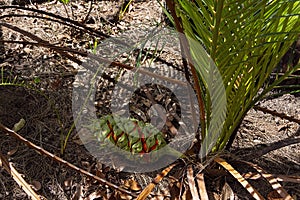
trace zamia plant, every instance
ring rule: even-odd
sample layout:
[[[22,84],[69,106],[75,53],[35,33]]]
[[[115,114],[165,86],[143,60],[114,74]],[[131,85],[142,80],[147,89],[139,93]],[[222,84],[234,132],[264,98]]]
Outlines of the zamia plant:
[[[206,145],[206,149],[215,140],[212,147],[212,151],[217,152],[223,149],[234,134],[248,111],[269,91],[277,85],[285,78],[292,73],[299,69],[299,65],[293,68],[290,67],[283,76],[277,78],[274,83],[270,84],[266,83],[270,74],[278,64],[280,60],[292,44],[297,38],[300,32],[300,1],[294,0],[203,0],[167,0],[168,10],[173,10],[172,19],[177,30],[185,35],[186,40],[188,41],[186,45],[197,72],[197,77],[201,91],[202,102],[204,106],[205,118],[202,118],[202,132],[202,139],[207,138],[212,138]],[[203,60],[203,53],[195,41],[203,46],[218,70],[224,90],[220,89],[219,82],[215,82],[214,77],[208,66],[212,64],[207,61]],[[216,98],[212,102],[210,88],[216,88],[213,90]],[[223,105],[221,99],[226,97],[226,109],[221,109]]]

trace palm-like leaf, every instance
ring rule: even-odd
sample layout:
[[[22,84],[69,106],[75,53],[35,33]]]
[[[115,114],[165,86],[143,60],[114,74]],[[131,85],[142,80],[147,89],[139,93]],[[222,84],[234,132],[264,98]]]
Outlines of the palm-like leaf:
[[[254,0],[193,0],[175,0],[177,16],[181,18],[185,35],[190,38],[190,50],[201,81],[204,82],[206,97],[210,95],[208,86],[214,88],[216,98],[213,103],[211,98],[206,98],[206,104],[207,122],[208,126],[214,125],[212,130],[221,129],[221,133],[213,150],[218,150],[223,149],[232,134],[239,125],[247,112],[262,96],[267,91],[274,86],[274,84],[267,88],[262,92],[260,90],[272,71],[277,65],[284,54],[295,40],[300,32],[300,2],[295,0],[264,0],[260,1]],[[222,108],[222,91],[219,86],[219,82],[208,81],[211,74],[206,68],[209,63],[203,61],[199,48],[191,42],[196,39],[204,46],[219,70],[225,88],[226,94],[227,111],[223,109],[219,114],[217,109]],[[208,130],[205,136],[215,138],[215,133]],[[290,69],[288,73],[296,69]]]

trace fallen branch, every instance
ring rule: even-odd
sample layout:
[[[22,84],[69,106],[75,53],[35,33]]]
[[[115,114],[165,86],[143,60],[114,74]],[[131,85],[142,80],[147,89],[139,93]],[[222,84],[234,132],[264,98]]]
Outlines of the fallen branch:
[[[248,161],[253,159],[258,158],[270,152],[287,146],[295,144],[300,143],[300,137],[298,138],[287,138],[283,140],[278,141],[273,143],[270,143],[266,146],[264,146],[258,149],[255,149],[255,151],[251,151],[253,152],[245,155],[242,155],[243,159],[248,160]]]
[[[98,31],[83,24],[83,22],[80,22],[67,18],[48,12],[45,11],[32,8],[16,6],[0,6],[0,10],[10,9],[25,10],[32,12],[37,13],[48,16],[48,17],[30,15],[18,14],[12,14],[0,16],[0,19],[8,17],[33,17],[51,21],[63,24],[64,25],[77,29],[79,29],[84,32],[90,33],[91,35],[98,36],[105,38],[109,38],[115,40],[115,41],[120,43],[125,46],[129,46],[128,45],[127,43],[113,38],[109,35],[102,32]],[[161,62],[178,70],[178,72],[182,70],[175,66],[171,63],[157,56],[156,60]],[[144,54],[148,54],[148,56],[152,56],[153,57],[152,53],[147,52],[143,48],[142,53]],[[53,19],[49,17],[53,17],[55,19]]]
[[[77,26],[87,30],[92,33],[94,34],[92,35],[98,34],[96,35],[100,36],[107,38],[110,37],[110,36],[102,32],[95,30],[92,28],[88,27],[81,23],[77,21],[73,20],[69,19],[71,18],[66,18],[52,13],[41,10],[36,9],[32,8],[16,6],[0,6],[0,10],[3,9],[3,10],[8,9],[26,10],[32,12],[37,13],[48,16],[59,19],[60,20],[64,22],[69,22],[67,23],[73,24]]]
[[[288,116],[284,113],[280,113],[276,111],[271,110],[267,108],[259,106],[254,106],[253,108],[256,110],[262,111],[263,113],[267,113],[272,115],[275,116],[279,117],[283,119],[286,119],[292,122],[298,123],[300,126],[300,119],[299,119],[292,117]]]
[[[132,196],[136,197],[137,195],[118,186],[104,179],[94,175],[72,164],[53,154],[34,144],[29,141],[14,131],[6,127],[0,123],[0,130],[1,130],[6,133],[20,141],[25,144],[30,148],[34,149],[35,150],[41,154],[46,156],[59,163],[66,166],[71,169],[76,171],[98,181],[100,183],[104,185],[106,185],[114,189]]]
[[[128,70],[133,70],[136,68],[135,67],[118,62],[98,57],[97,55],[89,54],[88,53],[76,50],[66,47],[62,47],[53,45],[46,41],[28,32],[11,25],[4,23],[0,23],[0,25],[4,26],[11,29],[21,33],[26,36],[29,37],[34,40],[35,40],[39,42],[18,41],[14,41],[0,40],[0,42],[11,43],[27,44],[31,45],[40,46],[52,49],[53,50],[66,57],[79,65],[82,65],[83,63],[82,61],[73,56],[68,53],[69,52],[85,57],[89,57],[99,62],[106,63],[109,65],[122,68]],[[168,77],[157,74],[144,69],[138,68],[137,72],[139,73],[148,75],[165,81],[183,86],[188,86],[185,82]],[[90,67],[88,65],[84,65],[85,68],[95,73],[98,69]]]

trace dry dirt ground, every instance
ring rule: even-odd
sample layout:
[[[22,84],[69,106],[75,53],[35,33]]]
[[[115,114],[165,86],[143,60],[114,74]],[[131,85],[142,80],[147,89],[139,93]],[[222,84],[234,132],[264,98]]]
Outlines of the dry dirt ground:
[[[72,1],[66,6],[56,1],[26,1],[25,8],[32,8],[53,13],[60,16],[81,22],[95,31],[90,31],[86,28],[76,28],[64,24],[48,20],[49,16],[37,14],[26,10],[15,9],[14,7],[1,10],[0,21],[26,31],[20,34],[18,29],[2,25],[3,34],[1,39],[8,41],[38,41],[30,33],[55,46],[49,49],[49,43],[43,43],[44,47],[33,44],[19,43],[5,43],[3,48],[0,42],[0,63],[1,77],[8,77],[5,81],[27,86],[0,86],[0,122],[11,128],[22,118],[26,120],[26,124],[18,133],[35,144],[77,166],[101,177],[117,185],[122,185],[129,190],[140,191],[138,186],[128,184],[129,177],[133,179],[131,183],[137,183],[144,188],[143,180],[138,176],[120,172],[112,167],[97,162],[78,140],[76,129],[71,129],[74,120],[72,113],[72,91],[74,78],[78,70],[78,65],[69,52],[56,50],[59,46],[87,52],[92,52],[93,42],[102,40],[106,37],[100,33],[111,35],[130,30],[136,25],[147,28],[162,21],[162,11],[156,1],[136,1],[128,8],[128,12],[120,19],[120,9],[123,2],[115,1],[96,1],[92,4],[88,1]],[[227,153],[229,162],[244,175],[252,171],[247,164],[240,161],[248,161],[256,164],[267,172],[283,178],[294,175],[297,179],[280,181],[281,185],[296,199],[300,199],[300,186],[299,182],[300,170],[300,142],[290,145],[285,142],[287,138],[299,138],[300,134],[299,124],[277,116],[252,109],[247,115],[242,123],[232,147]],[[46,199],[121,199],[109,187],[99,184],[92,179],[61,165],[57,162],[36,152],[5,133],[0,132],[0,143],[1,151],[8,159],[29,184],[33,185],[35,191]],[[250,195],[239,185],[238,181],[226,173],[218,172],[214,173],[208,171],[205,178],[208,192],[211,199],[230,199],[220,195],[228,186],[235,194],[230,196],[236,199],[251,199]],[[300,119],[300,95],[287,94],[274,98],[267,99],[260,102],[260,106],[283,113],[296,119]],[[1,166],[0,171],[0,199],[29,199],[25,192],[17,184],[9,174]],[[247,180],[266,197],[271,193],[272,189],[265,180],[257,175]],[[62,144],[68,133],[71,133],[64,154],[61,153]],[[156,191],[168,190],[167,195],[173,192],[175,186],[170,188],[162,184]],[[20,2],[10,2],[1,0],[2,5],[20,4]],[[273,150],[272,147],[277,146],[284,143],[282,148]],[[84,60],[84,55],[76,55],[77,59]],[[179,169],[175,169],[174,176]],[[24,16],[29,14],[34,17]],[[46,18],[36,18],[42,16]]]

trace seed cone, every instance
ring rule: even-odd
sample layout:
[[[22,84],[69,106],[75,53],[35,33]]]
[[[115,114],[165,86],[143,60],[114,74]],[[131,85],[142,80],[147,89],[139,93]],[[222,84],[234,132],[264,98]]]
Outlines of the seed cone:
[[[107,115],[95,121],[90,125],[88,127],[101,145],[108,146],[106,145],[114,146],[116,150],[122,150],[127,152],[128,157],[132,158],[133,155],[139,155],[139,157],[144,157],[147,161],[154,161],[152,160],[155,156],[157,159],[157,155],[153,156],[149,156],[150,152],[152,154],[163,147],[167,144],[165,138],[164,140],[163,134],[152,125],[151,124],[142,122],[135,119],[129,119],[111,115]]]

